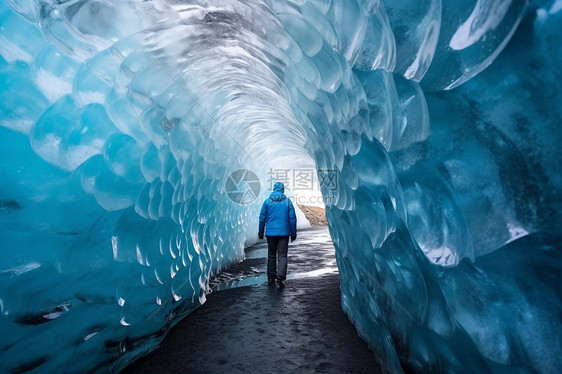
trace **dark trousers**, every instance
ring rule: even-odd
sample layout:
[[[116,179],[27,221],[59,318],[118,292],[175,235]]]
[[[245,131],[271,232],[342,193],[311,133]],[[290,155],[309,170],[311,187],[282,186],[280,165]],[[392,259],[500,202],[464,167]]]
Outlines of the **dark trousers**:
[[[268,250],[268,256],[267,271],[269,280],[278,279],[285,280],[287,271],[287,257],[289,240],[289,236],[267,236]],[[276,257],[278,257],[278,267],[276,266],[277,264]]]

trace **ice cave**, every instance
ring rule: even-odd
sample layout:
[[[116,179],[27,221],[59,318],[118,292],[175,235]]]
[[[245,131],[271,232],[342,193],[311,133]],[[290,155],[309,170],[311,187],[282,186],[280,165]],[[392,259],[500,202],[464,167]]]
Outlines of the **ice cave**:
[[[1,235],[0,286],[0,373],[13,373],[96,372],[117,372],[155,347],[175,323],[205,302],[210,277],[242,259],[245,246],[255,239],[260,203],[231,197],[228,180],[240,170],[251,170],[261,182],[272,168],[312,167],[320,173],[331,171],[335,182],[322,188],[341,280],[342,308],[387,372],[562,373],[562,339],[561,152],[562,136],[562,0],[4,0],[0,2],[0,229]],[[258,201],[269,193],[261,187]]]

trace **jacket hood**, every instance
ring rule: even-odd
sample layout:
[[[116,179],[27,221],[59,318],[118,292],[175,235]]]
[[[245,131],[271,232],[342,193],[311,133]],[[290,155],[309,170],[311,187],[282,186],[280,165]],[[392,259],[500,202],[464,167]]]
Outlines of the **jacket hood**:
[[[284,187],[283,183],[279,182],[278,182],[274,184],[273,188],[273,192],[277,192],[284,193]]]
[[[273,192],[270,195],[270,200],[275,201],[281,201],[285,199],[286,197],[284,194],[284,187],[283,183],[279,182],[276,182],[273,188]]]

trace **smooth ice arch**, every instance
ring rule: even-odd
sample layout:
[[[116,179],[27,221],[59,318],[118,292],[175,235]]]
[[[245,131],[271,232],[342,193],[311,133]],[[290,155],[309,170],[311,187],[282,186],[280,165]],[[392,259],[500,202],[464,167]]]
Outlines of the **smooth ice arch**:
[[[337,172],[337,187],[323,190],[341,276],[343,308],[387,372],[561,372],[561,306],[560,189],[561,49],[559,1],[535,1],[345,0],[88,1],[6,0],[0,3],[1,156],[0,205],[2,256],[0,275],[1,372],[6,372],[115,371],[156,346],[169,327],[204,301],[210,275],[242,258],[245,240],[255,236],[258,204],[238,205],[225,194],[225,180],[236,169],[250,169],[265,182],[269,168],[310,166]],[[479,75],[503,50],[519,25],[518,35],[491,68]]]

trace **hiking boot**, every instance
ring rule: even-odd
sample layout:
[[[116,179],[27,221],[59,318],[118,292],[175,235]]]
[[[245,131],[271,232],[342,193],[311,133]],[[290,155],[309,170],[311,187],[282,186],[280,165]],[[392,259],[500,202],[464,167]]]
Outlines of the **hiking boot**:
[[[280,287],[284,287],[285,285],[285,280],[278,278],[277,281]]]
[[[270,286],[275,285],[275,279],[271,278],[273,279],[269,279],[268,281],[268,285]]]

